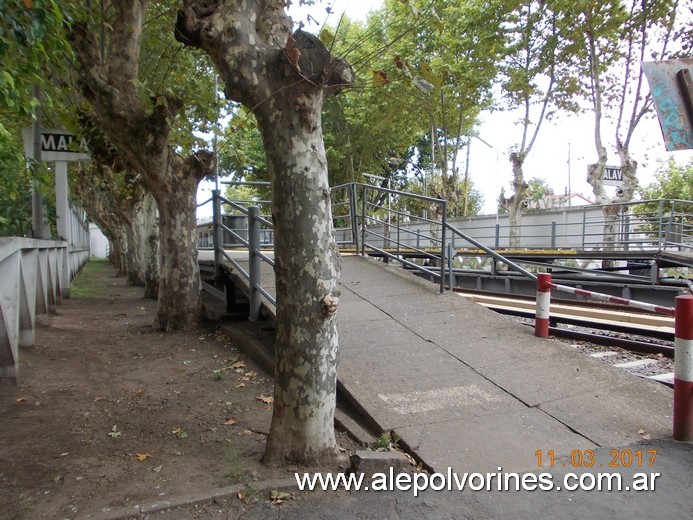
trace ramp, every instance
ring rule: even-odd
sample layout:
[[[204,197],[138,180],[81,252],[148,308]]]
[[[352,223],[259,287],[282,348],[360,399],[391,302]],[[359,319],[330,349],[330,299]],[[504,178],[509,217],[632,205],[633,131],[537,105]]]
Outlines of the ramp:
[[[394,431],[411,450],[438,472],[450,467],[455,471],[531,471],[537,469],[537,450],[553,450],[557,458],[569,456],[575,450],[593,449],[602,446],[624,446],[645,439],[671,436],[673,391],[659,384],[638,378],[581,354],[563,342],[535,338],[531,329],[452,293],[439,294],[437,286],[397,267],[363,257],[349,256],[343,258],[338,328],[340,344],[338,377],[344,394],[383,431]]]

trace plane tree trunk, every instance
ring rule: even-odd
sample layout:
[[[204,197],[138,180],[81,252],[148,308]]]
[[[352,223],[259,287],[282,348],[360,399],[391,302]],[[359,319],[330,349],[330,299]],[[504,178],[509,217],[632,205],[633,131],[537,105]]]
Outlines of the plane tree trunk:
[[[145,186],[155,199],[159,210],[160,252],[160,275],[156,326],[162,331],[195,329],[202,312],[199,269],[197,255],[195,200],[198,182],[205,176],[213,173],[214,157],[209,151],[201,150],[184,158],[175,152],[169,140],[173,122],[183,104],[168,93],[148,102],[137,91],[139,57],[143,20],[148,0],[118,0],[113,2],[114,14],[109,23],[111,27],[107,61],[101,54],[101,46],[87,22],[77,22],[72,27],[70,41],[77,57],[78,74],[84,96],[92,105],[98,126],[133,170],[142,173]]]
[[[263,139],[272,187],[272,213],[275,229],[275,271],[277,299],[277,323],[275,389],[273,415],[263,460],[270,465],[293,463],[310,464],[329,461],[337,457],[333,420],[335,408],[338,340],[336,314],[338,306],[339,261],[332,222],[326,160],[321,127],[321,114],[324,97],[353,82],[353,70],[345,61],[333,58],[318,38],[300,30],[291,34],[291,22],[284,10],[284,2],[254,0],[226,1],[186,1],[177,18],[176,37],[186,45],[204,49],[211,57],[224,81],[227,98],[243,103],[255,113]]]

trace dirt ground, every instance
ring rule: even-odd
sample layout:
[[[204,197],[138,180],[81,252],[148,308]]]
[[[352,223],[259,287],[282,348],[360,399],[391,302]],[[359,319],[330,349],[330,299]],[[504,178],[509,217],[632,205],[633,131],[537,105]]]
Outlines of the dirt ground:
[[[37,326],[35,347],[20,351],[19,386],[0,384],[0,519],[75,518],[97,513],[106,507],[120,507],[159,500],[238,483],[252,485],[253,481],[291,477],[287,469],[269,470],[260,463],[271,418],[272,379],[211,323],[193,333],[158,333],[152,327],[157,302],[142,299],[142,289],[129,287],[106,262],[90,262],[78,277],[70,295],[44,323]],[[356,447],[343,432],[337,439],[347,454]]]

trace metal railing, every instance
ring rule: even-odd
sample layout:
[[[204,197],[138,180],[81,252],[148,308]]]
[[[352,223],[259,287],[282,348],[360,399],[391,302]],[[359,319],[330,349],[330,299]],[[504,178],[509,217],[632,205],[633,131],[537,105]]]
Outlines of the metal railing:
[[[202,207],[211,202],[213,207],[212,228],[212,239],[211,244],[214,255],[215,272],[218,279],[223,279],[224,275],[222,263],[227,260],[239,275],[247,281],[249,288],[250,316],[251,322],[260,319],[262,303],[262,297],[266,298],[272,305],[276,306],[276,299],[262,286],[261,271],[263,262],[273,267],[275,260],[262,251],[262,247],[273,248],[272,237],[273,223],[260,214],[260,208],[256,206],[245,206],[222,196],[220,190],[212,190],[212,197],[197,206]],[[248,262],[247,269],[231,254],[227,250],[232,249],[248,249]],[[227,225],[228,217],[240,217],[248,224],[244,226],[231,228]],[[236,213],[232,215],[222,215],[222,204]],[[209,244],[205,243],[205,248],[209,248]]]
[[[475,217],[463,220],[446,218],[446,200],[360,183],[347,183],[331,189],[333,222],[337,243],[343,251],[351,248],[360,255],[373,254],[419,272],[439,284],[440,292],[444,292],[446,274],[452,287],[454,279],[452,259],[463,249],[478,249],[495,261],[506,265],[522,277],[536,282],[537,274],[498,253],[510,227],[496,223],[490,226],[470,226],[469,222],[490,217]],[[523,224],[523,248],[529,249],[528,240],[535,242],[535,247],[540,247],[632,251],[637,249],[654,253],[673,248],[686,251],[693,248],[693,216],[685,211],[693,206],[693,202],[678,200],[654,200],[613,205],[607,212],[602,205],[560,210],[565,219],[561,223],[554,221]],[[257,319],[263,295],[273,306],[277,301],[261,286],[260,273],[262,261],[273,267],[275,261],[261,250],[261,246],[272,247],[272,222],[261,215],[255,201],[230,201],[215,191],[206,203],[213,202],[213,218],[201,248],[212,246],[217,274],[221,276],[221,263],[226,259],[250,285],[251,319]],[[248,270],[226,251],[235,248],[248,248]],[[605,240],[604,228],[608,223],[615,232],[612,238]],[[525,267],[534,266],[536,272],[547,266],[527,260]],[[236,215],[222,215],[222,203],[234,211]],[[567,267],[567,270],[585,271],[585,269]],[[236,219],[231,227],[229,219]]]
[[[529,211],[522,214],[517,242],[511,244],[510,235],[511,226],[507,215],[484,215],[461,218],[447,218],[448,223],[476,241],[492,249],[566,249],[604,251],[645,251],[649,252],[670,251],[693,252],[693,201],[660,199],[603,206],[590,205],[553,210]],[[470,249],[471,245],[453,235],[452,240],[455,247]],[[403,228],[413,229],[419,224],[413,219],[408,223],[401,223]],[[604,232],[606,224],[611,224],[615,234],[609,236]],[[605,210],[615,214],[615,219],[610,220],[605,215]],[[399,203],[400,208],[407,206]],[[428,247],[422,241],[421,246]]]
[[[372,251],[389,260],[395,260],[401,264],[438,280],[441,294],[445,289],[445,254],[447,225],[446,220],[447,204],[445,200],[398,191],[382,187],[359,183],[349,183],[332,188],[333,208],[333,217],[338,244],[342,246],[352,244],[362,256]],[[418,214],[398,209],[405,200],[410,203],[408,207],[420,209]],[[408,257],[417,256],[424,264],[413,262],[405,258],[404,251]],[[392,206],[391,202],[393,197],[397,198],[398,205]],[[417,226],[403,225],[405,220],[407,224],[415,221]],[[437,218],[428,217],[432,212]],[[386,200],[391,204],[385,205]]]

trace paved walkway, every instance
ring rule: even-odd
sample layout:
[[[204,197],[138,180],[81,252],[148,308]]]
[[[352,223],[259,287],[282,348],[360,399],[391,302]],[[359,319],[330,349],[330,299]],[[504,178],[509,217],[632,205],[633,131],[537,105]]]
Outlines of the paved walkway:
[[[568,456],[575,450],[623,446],[644,440],[671,437],[673,391],[660,384],[637,377],[581,354],[563,342],[536,338],[531,329],[450,292],[439,294],[437,286],[395,266],[358,256],[343,256],[339,315],[340,356],[338,376],[343,390],[382,431],[395,431],[408,447],[436,471],[497,471],[498,466],[508,471],[533,470],[537,468],[536,452],[553,450],[557,458]],[[271,268],[263,267],[263,285],[274,295]]]
[[[581,354],[562,342],[535,338],[532,329],[468,301],[454,293],[438,294],[434,285],[398,268],[361,257],[346,257],[343,262],[341,306],[339,312],[340,355],[339,379],[350,395],[383,430],[394,430],[414,452],[436,471],[497,471],[499,466],[508,471],[533,470],[537,468],[536,450],[554,450],[557,457],[569,456],[573,450],[591,449],[603,446],[623,446],[645,439],[670,437],[672,422],[672,391],[661,384],[647,381]]]
[[[436,472],[476,473],[511,472],[550,472],[558,484],[566,474],[621,473],[624,487],[631,485],[634,473],[658,473],[655,492],[505,492],[478,492],[426,493],[415,498],[411,492],[379,493],[350,492],[337,494],[329,512],[317,497],[283,510],[278,518],[340,518],[344,515],[367,518],[536,518],[543,516],[562,518],[693,518],[690,490],[693,482],[693,445],[671,441],[673,391],[663,385],[637,377],[577,352],[564,342],[535,338],[532,329],[452,293],[437,294],[437,287],[400,268],[357,256],[343,257],[339,319],[340,353],[338,376],[343,390],[382,431],[394,431],[412,451]],[[611,467],[627,451],[644,454],[643,460]],[[658,453],[654,466],[649,466],[648,449]],[[555,467],[548,468],[549,449],[555,454]],[[264,510],[260,507],[246,518],[261,518]],[[586,468],[588,453],[592,449],[594,465]],[[538,467],[537,451],[541,452],[545,467]],[[271,282],[271,271],[263,273],[265,282]]]

